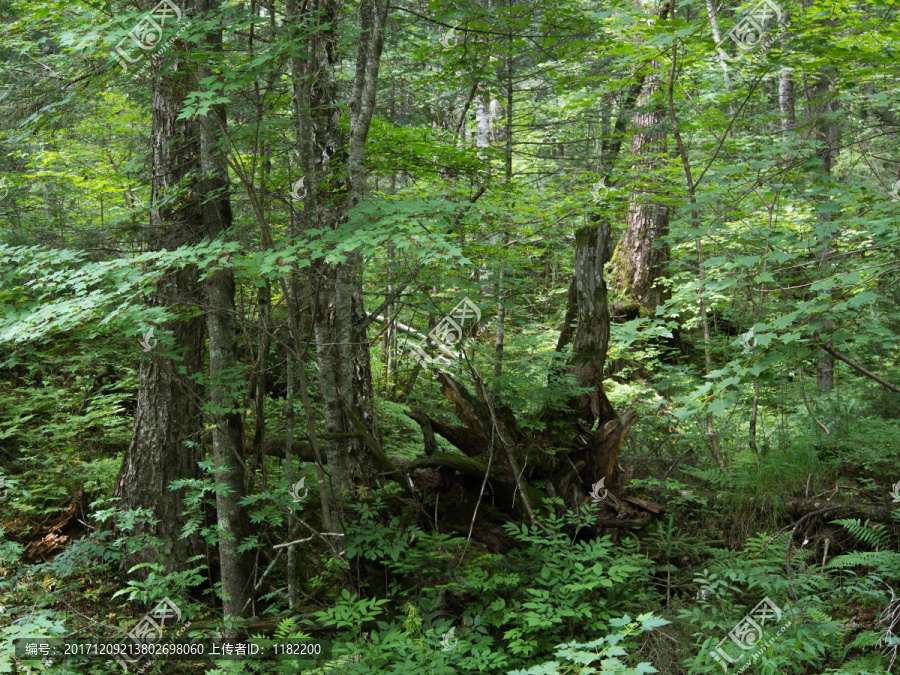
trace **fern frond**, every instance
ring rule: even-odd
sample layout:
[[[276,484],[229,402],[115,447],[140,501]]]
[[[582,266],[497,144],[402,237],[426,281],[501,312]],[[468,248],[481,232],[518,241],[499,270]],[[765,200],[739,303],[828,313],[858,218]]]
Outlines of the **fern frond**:
[[[880,551],[852,551],[835,557],[826,564],[826,569],[855,567],[859,566],[873,568],[880,576],[890,579],[900,579],[900,553],[888,550]]]
[[[890,536],[885,526],[881,524],[870,525],[869,519],[864,524],[858,519],[840,519],[838,520],[830,521],[845,528],[851,535],[870,546],[877,548],[885,548],[889,546],[890,540]]]
[[[818,609],[814,608],[810,608],[808,611],[808,616],[815,620],[818,623],[833,623],[836,621],[826,613]]]
[[[758,533],[749,538],[745,544],[745,552],[750,554],[754,557],[763,556],[767,559],[782,560],[786,557],[787,547],[789,532],[782,532],[767,548],[766,545],[771,538],[770,534],[762,533]],[[765,552],[762,551],[765,546]]]
[[[275,639],[280,641],[288,639],[296,627],[296,618],[292,616],[289,616],[278,623],[274,635]]]
[[[881,640],[881,635],[873,631],[865,630],[858,635],[850,643],[846,645],[842,651],[841,659],[844,660],[849,652],[856,648],[864,648],[878,646]]]

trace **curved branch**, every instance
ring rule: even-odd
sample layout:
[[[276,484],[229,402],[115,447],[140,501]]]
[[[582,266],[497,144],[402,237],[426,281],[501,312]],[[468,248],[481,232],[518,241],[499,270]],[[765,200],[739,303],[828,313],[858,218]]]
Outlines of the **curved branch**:
[[[824,343],[819,343],[819,347],[833,356],[846,363],[859,372],[878,383],[884,387],[896,393],[900,393],[900,387],[887,381],[870,371],[860,364],[852,360],[845,355],[837,351],[832,347]]]

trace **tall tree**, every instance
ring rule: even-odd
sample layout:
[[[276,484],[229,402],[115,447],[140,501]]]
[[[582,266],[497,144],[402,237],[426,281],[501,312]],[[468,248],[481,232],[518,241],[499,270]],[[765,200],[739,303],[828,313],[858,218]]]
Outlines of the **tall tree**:
[[[246,493],[243,460],[243,419],[241,413],[241,391],[235,328],[235,283],[233,269],[225,268],[212,271],[204,281],[207,309],[206,315],[209,340],[209,390],[213,456],[216,473],[216,505],[219,540],[218,546],[222,585],[224,613],[228,616],[242,616],[247,611],[251,588],[252,557],[249,551],[240,552],[240,547],[251,535],[248,515],[241,502]],[[228,236],[233,221],[229,191],[228,167],[221,143],[227,131],[227,113],[223,103],[211,105],[210,113],[201,119],[201,164],[197,179],[196,191],[201,202],[205,233],[211,240]],[[219,26],[206,33],[205,45],[209,52],[197,70],[201,82],[213,74],[207,63],[220,57],[222,49],[222,32]],[[217,18],[218,0],[197,0],[198,10],[206,17]]]
[[[820,223],[816,229],[816,256],[818,272],[821,277],[828,276],[831,265],[831,259],[834,251],[832,243],[837,234],[834,229],[834,217],[828,193],[831,187],[833,166],[839,150],[840,136],[840,126],[836,118],[837,104],[831,81],[834,69],[828,67],[807,91],[809,107],[809,128],[814,134],[820,169],[820,184],[825,192],[818,200]],[[817,375],[817,385],[820,391],[830,391],[834,384],[834,358],[824,349],[820,348],[818,352]],[[828,331],[833,325],[833,321],[825,320],[824,329]],[[829,295],[829,291],[818,291],[823,295]]]
[[[121,509],[150,508],[157,523],[139,527],[137,532],[155,535],[161,543],[157,551],[147,550],[134,558],[133,562],[153,561],[161,553],[165,569],[185,568],[188,558],[203,551],[198,537],[180,538],[186,522],[182,501],[185,491],[169,491],[170,481],[199,477],[198,461],[202,458],[201,451],[203,388],[197,383],[203,368],[204,321],[195,309],[203,304],[196,266],[190,265],[181,269],[163,271],[153,293],[147,296],[148,307],[164,307],[183,316],[164,325],[173,338],[170,346],[158,345],[141,364],[138,395],[132,436],[115,489]],[[178,117],[191,84],[183,78],[188,56],[174,48],[167,56],[165,68],[157,58],[151,61],[152,114],[151,143],[152,200],[147,244],[153,250],[171,249],[200,242],[205,233],[203,210],[198,196],[184,186],[199,167],[200,131],[198,123]]]
[[[668,233],[669,207],[660,197],[658,188],[653,185],[658,179],[655,173],[666,160],[668,136],[662,124],[665,118],[665,102],[660,95],[662,82],[658,62],[652,61],[649,65],[651,72],[646,76],[642,90],[637,102],[637,109],[631,120],[633,130],[631,140],[632,173],[643,185],[632,193],[626,218],[626,229],[615,250],[611,263],[611,276],[616,287],[632,302],[651,315],[666,298],[665,289],[656,283],[669,256],[668,246],[663,239]]]
[[[353,250],[344,262],[336,264],[321,262],[316,269],[318,288],[315,312],[315,331],[320,386],[323,397],[325,429],[325,449],[333,493],[336,500],[347,500],[358,488],[367,489],[383,482],[377,474],[390,465],[380,448],[378,423],[375,415],[369,346],[366,331],[369,319],[364,307],[362,288],[362,256]],[[320,226],[334,228],[346,221],[348,212],[364,198],[366,187],[365,149],[375,105],[388,4],[387,0],[361,3],[359,10],[360,32],[357,45],[356,69],[349,102],[350,119],[349,138],[343,139],[336,115],[337,31],[338,3],[333,0],[323,0],[320,7],[332,27],[322,39],[316,87],[321,89],[312,102],[314,121],[313,134],[317,163],[321,157],[323,176],[316,181],[327,186],[319,193],[323,200],[319,207]],[[345,147],[347,173],[341,176],[339,159]]]

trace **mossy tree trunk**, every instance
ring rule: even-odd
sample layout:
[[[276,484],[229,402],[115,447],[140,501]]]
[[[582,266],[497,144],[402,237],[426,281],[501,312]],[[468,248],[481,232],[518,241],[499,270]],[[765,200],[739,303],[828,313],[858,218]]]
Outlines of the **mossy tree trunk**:
[[[188,518],[182,515],[184,490],[169,491],[169,484],[174,480],[200,478],[198,462],[201,458],[202,412],[203,388],[196,382],[203,369],[204,324],[196,309],[203,304],[196,266],[162,272],[154,292],[145,298],[149,307],[163,307],[184,317],[165,324],[157,335],[171,335],[171,340],[163,337],[141,362],[136,412],[131,440],[114,491],[121,509],[150,509],[157,523],[139,526],[134,533],[158,537],[160,547],[133,553],[125,561],[129,566],[143,562],[155,562],[159,555],[167,572],[186,567],[185,561],[205,550],[198,536],[180,538]],[[171,65],[162,71],[158,60],[153,59],[150,68],[152,117],[151,139],[152,197],[147,243],[149,250],[170,250],[199,242],[205,233],[200,202],[182,183],[200,168],[200,131],[197,122],[177,118],[192,84],[183,77],[186,59],[178,57],[183,45],[174,45],[165,58]]]

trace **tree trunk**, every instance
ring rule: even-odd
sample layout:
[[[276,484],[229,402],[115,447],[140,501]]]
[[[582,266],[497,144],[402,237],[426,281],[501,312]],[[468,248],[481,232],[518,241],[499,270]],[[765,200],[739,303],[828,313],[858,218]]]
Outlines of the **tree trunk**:
[[[209,371],[213,454],[217,481],[223,489],[217,489],[216,498],[224,615],[234,617],[245,616],[252,588],[251,580],[252,558],[249,551],[241,553],[238,549],[251,534],[247,511],[239,502],[246,496],[243,462],[243,422],[241,412],[241,388],[238,382],[237,343],[235,329],[235,286],[234,273],[230,268],[212,271],[204,283],[207,302],[207,326],[209,338]],[[203,201],[203,219],[207,235],[212,240],[227,235],[232,223],[227,164],[218,145],[226,130],[227,120],[225,106],[217,103],[201,122],[204,132],[201,137],[202,178],[197,184],[197,193]],[[221,31],[214,30],[206,35],[207,44],[214,53],[221,52]],[[218,0],[199,0],[200,11],[209,12],[218,9]],[[197,69],[200,79],[211,76],[210,70],[204,66]]]
[[[203,322],[201,317],[188,315],[186,319],[169,322],[163,328],[172,335],[172,344],[160,343],[141,364],[137,405],[132,436],[114,492],[122,509],[150,509],[157,523],[137,526],[135,534],[151,534],[160,540],[158,548],[139,552],[126,558],[128,565],[154,561],[160,555],[165,571],[184,569],[189,558],[205,551],[198,535],[182,539],[181,533],[188,520],[182,515],[184,490],[172,491],[167,488],[173,480],[201,478],[197,464],[202,458],[201,448],[203,391],[195,377],[203,371]],[[153,61],[151,102],[152,202],[148,247],[152,250],[173,249],[200,242],[204,234],[201,209],[196,196],[178,187],[182,180],[199,167],[200,146],[198,125],[192,121],[177,119],[190,84],[180,79],[176,70],[160,72],[157,61]],[[147,296],[147,305],[169,308],[176,313],[203,305],[196,266],[164,272],[155,292]],[[177,53],[173,47],[168,58],[174,58]]]
[[[603,375],[610,335],[610,316],[606,285],[603,275],[607,240],[610,235],[610,225],[606,220],[580,229],[576,232],[574,277],[577,324],[574,335],[571,361],[577,386],[590,388],[589,393],[580,396],[577,404],[578,420],[582,434],[590,434],[586,445],[585,467],[586,481],[593,483],[605,477],[607,487],[613,485],[624,435],[636,418],[633,413],[619,418],[608,399],[603,386]]]
[[[319,291],[316,300],[315,334],[326,431],[324,444],[335,501],[347,500],[360,488],[364,490],[384,483],[378,475],[387,461],[380,449],[378,424],[375,416],[369,345],[365,327],[368,323],[362,295],[362,258],[357,252],[351,252],[343,264],[318,264]],[[361,201],[365,193],[365,146],[373,113],[388,5],[387,0],[377,0],[360,6],[361,33],[358,42],[356,72],[350,100],[350,136],[348,146],[348,198],[344,201],[338,193],[338,174],[333,166],[321,167],[333,186],[328,196],[332,202],[328,210],[320,209],[321,227],[334,227],[341,223],[350,209]],[[319,78],[331,83],[319,95],[332,100],[330,111],[334,110],[337,36],[333,28],[322,40]],[[329,112],[329,120],[318,117],[314,137],[317,144],[323,144],[330,150],[343,147],[338,120]],[[329,3],[337,19],[337,3]],[[336,152],[316,156],[334,157]]]
[[[634,190],[626,219],[626,231],[616,247],[611,264],[611,276],[615,285],[629,300],[639,306],[645,314],[653,315],[657,306],[665,301],[668,293],[656,284],[669,257],[668,245],[661,239],[668,233],[669,207],[658,198],[658,190],[652,187],[645,187]],[[664,104],[656,100],[661,84],[656,62],[650,62],[654,72],[648,76],[637,102],[639,111],[632,118],[631,154],[634,162],[632,170],[637,180],[646,179],[650,184],[657,180],[653,174],[666,160],[668,138],[661,124],[665,116]]]
[[[840,127],[836,121],[829,116],[837,110],[827,71],[813,87],[810,98],[811,110],[818,145],[817,154],[821,162],[821,177],[824,187],[830,186],[833,164],[838,152]],[[830,242],[834,236],[832,222],[834,217],[828,206],[828,200],[825,196],[819,201],[823,206],[819,213],[822,223],[817,234],[817,248],[816,255],[819,278],[824,278],[828,276],[833,250]],[[830,391],[833,387],[834,361],[831,355],[821,348],[818,351],[817,376],[817,386],[820,391]],[[824,323],[823,330],[828,331],[833,327],[833,322],[829,320]],[[830,291],[819,291],[819,294],[830,297]]]

